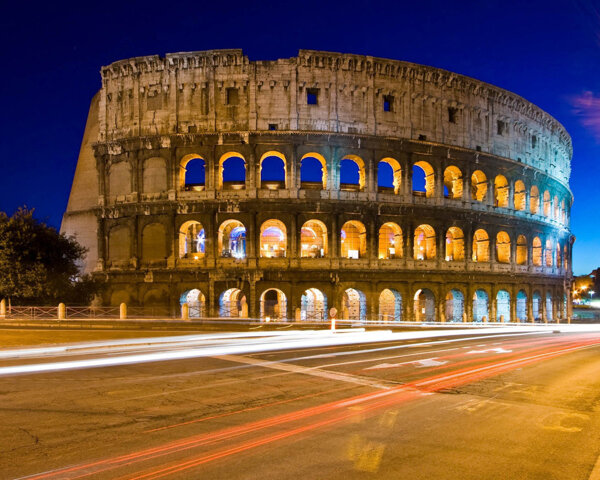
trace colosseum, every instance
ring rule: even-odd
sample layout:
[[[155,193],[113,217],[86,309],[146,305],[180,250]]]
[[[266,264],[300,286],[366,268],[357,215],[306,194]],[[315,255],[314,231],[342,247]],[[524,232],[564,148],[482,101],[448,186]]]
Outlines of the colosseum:
[[[568,185],[572,148],[570,136],[554,118],[516,94],[474,79],[428,66],[367,56],[303,50],[294,58],[253,62],[239,50],[213,50],[131,58],[101,68],[102,87],[92,101],[62,231],[74,235],[89,250],[83,268],[107,283],[102,295],[103,304],[161,307],[174,316],[186,302],[191,316],[305,320],[326,320],[335,307],[338,319],[398,321],[563,321],[570,317],[572,237],[569,226],[573,197]]]

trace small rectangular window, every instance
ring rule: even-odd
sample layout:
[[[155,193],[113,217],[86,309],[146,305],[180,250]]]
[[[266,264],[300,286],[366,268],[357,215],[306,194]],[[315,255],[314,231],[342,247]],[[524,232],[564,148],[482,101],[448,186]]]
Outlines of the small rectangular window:
[[[478,145],[476,145],[476,151],[482,151],[482,147]]]
[[[239,103],[239,99],[238,90],[239,89],[231,87],[233,88],[227,88],[226,91],[226,104],[229,105],[238,105]]]
[[[506,130],[506,124],[505,122],[501,120],[497,120],[497,134],[500,135],[504,135],[504,134]]]
[[[268,124],[268,130],[272,131],[276,131],[277,129],[277,124]]]
[[[427,136],[422,134],[421,133],[418,137],[418,140],[421,141],[425,141],[427,140]]]
[[[306,90],[307,100],[307,104],[310,105],[318,105],[318,99],[319,89],[315,88],[307,88]]]
[[[448,119],[449,123],[457,124],[457,117],[458,109],[453,107],[448,107]]]
[[[537,138],[534,134],[531,139],[532,148],[536,148],[537,142]]]
[[[386,112],[393,112],[394,110],[394,97],[390,95],[384,95],[383,98],[383,110]]]

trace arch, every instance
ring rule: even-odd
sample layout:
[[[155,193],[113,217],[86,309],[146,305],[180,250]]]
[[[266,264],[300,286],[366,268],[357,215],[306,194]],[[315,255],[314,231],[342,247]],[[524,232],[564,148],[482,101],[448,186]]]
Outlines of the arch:
[[[514,185],[514,207],[516,210],[523,211],[526,209],[526,188],[524,182],[521,180],[517,180]]]
[[[480,170],[475,170],[471,176],[471,198],[473,201],[484,202],[487,194],[487,190],[488,186],[487,179],[486,175]]]
[[[260,318],[263,320],[285,320],[287,317],[287,300],[285,295],[280,289],[272,288],[264,291],[260,297]]]
[[[205,189],[206,173],[206,162],[204,158],[197,154],[190,154],[183,157],[180,162],[179,177],[179,185],[181,189],[188,191],[201,191]]]
[[[566,216],[565,201],[563,198],[560,203],[560,222],[564,224],[566,224]]]
[[[218,246],[221,257],[232,257],[241,259],[246,257],[246,228],[240,221],[231,219],[223,222],[219,228],[218,235]]]
[[[538,187],[534,185],[533,185],[530,190],[530,212],[533,214],[537,214],[539,211],[540,196]]]
[[[489,237],[486,231],[482,229],[479,229],[475,231],[473,239],[472,256],[472,260],[475,262],[489,262]]]
[[[542,319],[541,312],[542,304],[542,300],[540,292],[536,290],[533,294],[532,299],[532,312],[534,321],[541,321]]]
[[[327,189],[327,166],[325,158],[321,155],[315,152],[311,152],[302,156],[300,160],[300,172],[301,188],[306,189]]]
[[[128,162],[124,162],[115,163],[110,166],[109,175],[109,195],[112,197],[131,194],[131,168]]]
[[[570,259],[568,253],[568,248],[566,243],[563,250],[563,265],[564,270],[568,270],[569,268],[569,261]]]
[[[244,293],[239,288],[230,288],[222,293],[219,298],[219,316],[226,318],[248,318],[248,307]]]
[[[428,198],[435,196],[435,176],[433,168],[428,162],[422,161],[418,161],[413,164],[412,171],[412,183],[413,195],[420,196],[424,196]]]
[[[496,297],[496,322],[511,322],[511,310],[510,295],[508,291],[504,290],[498,290]]]
[[[497,262],[502,263],[511,263],[511,241],[508,233],[504,231],[497,232],[496,241],[496,258]]]
[[[306,321],[327,321],[327,297],[321,290],[314,288],[308,288],[303,294],[301,298],[301,320]]]
[[[380,160],[378,164],[378,186],[381,192],[382,191],[393,189],[394,194],[399,194],[401,186],[402,170],[400,163],[396,159],[389,157],[385,157]]]
[[[464,261],[464,235],[462,230],[458,227],[451,227],[446,231],[445,254],[445,261]]]
[[[464,296],[461,291],[456,289],[452,289],[447,293],[445,301],[445,315],[446,321],[451,322],[463,322],[464,306]]]
[[[489,320],[489,298],[487,292],[484,290],[479,289],[474,292],[473,298],[473,321],[478,322],[485,321]]]
[[[157,193],[167,191],[167,174],[166,161],[161,157],[147,158],[143,163],[142,184],[142,192],[147,194],[150,193]]]
[[[246,160],[239,152],[229,152],[222,155],[219,160],[218,188],[225,190],[236,190],[245,189],[246,173]]]
[[[206,317],[206,301],[205,296],[200,289],[194,288],[196,289],[191,289],[184,292],[180,295],[180,303],[181,307],[184,303],[187,303],[189,310],[188,310],[190,318],[199,318]]]
[[[415,292],[413,308],[414,312],[414,317],[416,322],[436,322],[435,301],[435,297],[432,291],[428,289],[419,289]]]
[[[446,198],[457,199],[461,199],[463,192],[463,178],[462,171],[456,166],[452,165],[447,167],[444,171],[443,179],[444,181],[444,191]]]
[[[560,206],[558,196],[554,196],[553,201],[553,219],[559,222],[560,218]]]
[[[416,260],[432,260],[436,258],[436,245],[435,230],[430,225],[424,224],[416,227],[414,234],[414,245],[413,258]]]
[[[548,267],[552,267],[554,263],[553,260],[553,256],[554,252],[552,239],[548,238],[546,241],[545,246],[545,266]]]
[[[266,189],[273,190],[286,188],[286,178],[287,162],[286,158],[282,153],[275,151],[267,151],[260,159],[259,165],[260,171],[260,187]]]
[[[395,223],[391,222],[387,222],[380,227],[379,232],[379,246],[378,259],[387,259],[402,258],[403,254],[403,236],[401,228]]]
[[[494,203],[496,207],[500,207],[507,208],[509,201],[509,187],[508,182],[505,176],[501,175],[496,175],[494,182]]]
[[[384,289],[379,296],[379,321],[388,322],[397,322],[402,321],[402,297],[400,293],[393,289]]]
[[[179,258],[192,258],[196,259],[203,258],[206,252],[206,236],[204,228],[200,222],[192,220],[182,224],[179,230]]]
[[[301,230],[301,247],[300,256],[303,258],[324,258],[327,254],[328,243],[327,228],[323,222],[319,220],[309,220],[302,225]]]
[[[527,322],[527,295],[524,290],[520,290],[517,295],[516,304],[516,310],[517,320],[521,322]]]
[[[359,191],[363,191],[365,186],[365,162],[361,157],[354,155],[345,155],[340,161],[339,169],[340,171],[340,190]]]
[[[108,258],[109,262],[120,262],[129,261],[131,254],[131,244],[130,231],[128,227],[123,225],[119,226],[115,226],[109,230],[108,241]]]
[[[156,261],[162,261],[166,260],[167,254],[166,230],[164,225],[160,223],[152,223],[145,226],[142,231],[142,262],[145,263]]]
[[[551,213],[551,199],[550,194],[548,190],[545,190],[543,194],[543,215],[546,217],[550,217]]]
[[[528,260],[527,243],[526,237],[523,235],[519,235],[517,239],[516,252],[516,261],[517,265],[526,265]]]
[[[552,295],[550,291],[546,292],[545,302],[545,306],[546,320],[550,322],[554,320],[553,309],[553,300]]]
[[[270,219],[262,223],[260,230],[260,258],[281,258],[286,256],[287,242],[287,233],[285,225],[280,220]]]
[[[542,266],[542,244],[540,238],[536,236],[533,240],[532,245],[532,262],[534,266]]]
[[[353,288],[349,288],[344,291],[342,301],[342,319],[354,320],[358,320],[362,321],[366,320],[366,314],[367,310],[365,294],[361,291]]]
[[[561,267],[562,269],[562,264],[561,249],[560,242],[557,242],[556,245],[555,253],[556,263],[556,267],[560,269]]]
[[[342,227],[341,232],[341,258],[352,258],[356,259],[366,256],[366,229],[363,223],[355,220],[347,221]]]

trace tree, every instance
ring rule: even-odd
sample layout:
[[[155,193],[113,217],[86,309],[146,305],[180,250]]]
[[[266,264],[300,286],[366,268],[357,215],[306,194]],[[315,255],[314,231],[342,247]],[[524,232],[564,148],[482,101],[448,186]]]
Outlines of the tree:
[[[55,229],[34,218],[33,211],[26,208],[19,208],[11,217],[0,211],[0,298],[8,298],[14,303],[23,304],[54,305],[60,302],[75,304],[87,304],[98,290],[99,284],[90,277],[81,275],[78,264],[84,257],[86,249],[77,243],[75,239],[61,234]]]

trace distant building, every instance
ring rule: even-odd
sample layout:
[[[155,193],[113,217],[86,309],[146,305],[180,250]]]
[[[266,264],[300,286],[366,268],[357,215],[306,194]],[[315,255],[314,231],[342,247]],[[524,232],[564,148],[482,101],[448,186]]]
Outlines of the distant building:
[[[572,149],[570,135],[554,118],[515,94],[471,78],[432,67],[365,56],[302,50],[297,57],[272,61],[251,61],[239,50],[216,50],[131,58],[101,68],[102,87],[92,102],[62,231],[73,234],[89,249],[85,269],[108,282],[103,302],[114,305],[163,306],[176,314],[183,302],[190,304],[192,316],[326,319],[331,306],[337,308],[339,318],[431,321],[564,319],[570,315],[572,238],[569,227],[573,197],[568,187]]]

